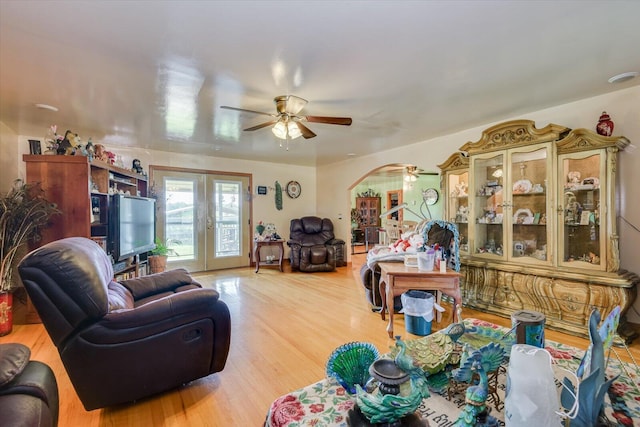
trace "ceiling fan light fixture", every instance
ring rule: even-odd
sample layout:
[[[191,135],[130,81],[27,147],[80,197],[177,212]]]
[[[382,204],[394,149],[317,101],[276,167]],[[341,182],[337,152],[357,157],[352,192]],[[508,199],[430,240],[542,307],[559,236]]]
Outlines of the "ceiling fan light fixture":
[[[289,136],[290,139],[295,139],[303,135],[298,125],[294,122],[290,121],[287,124],[287,129]]]
[[[273,126],[272,131],[275,136],[280,139],[287,139],[287,128],[285,124],[283,122],[279,121]]]
[[[415,182],[417,181],[417,177],[416,176],[412,174],[409,174],[405,176],[404,180],[407,182]]]
[[[277,138],[285,140],[288,139],[295,139],[303,135],[302,134],[300,129],[295,122],[289,121],[279,121],[272,127],[272,132]]]

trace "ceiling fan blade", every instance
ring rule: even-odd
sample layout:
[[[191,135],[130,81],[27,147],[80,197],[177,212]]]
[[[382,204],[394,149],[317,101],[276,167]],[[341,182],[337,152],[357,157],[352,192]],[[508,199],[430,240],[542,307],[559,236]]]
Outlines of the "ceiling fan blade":
[[[252,110],[227,106],[222,106],[219,108],[225,109],[251,113],[276,117],[277,117],[277,115],[269,113]]]
[[[305,116],[305,118],[308,122],[312,122],[330,124],[343,125],[348,126],[352,124],[352,119],[348,117],[333,117],[311,116]]]
[[[273,120],[271,121],[265,122],[252,127],[250,127],[243,130],[245,131],[252,131],[264,128],[265,127],[276,124],[279,121],[277,120]]]
[[[301,131],[302,135],[305,139],[309,139],[314,137],[317,135],[306,126],[297,120],[295,123]]]

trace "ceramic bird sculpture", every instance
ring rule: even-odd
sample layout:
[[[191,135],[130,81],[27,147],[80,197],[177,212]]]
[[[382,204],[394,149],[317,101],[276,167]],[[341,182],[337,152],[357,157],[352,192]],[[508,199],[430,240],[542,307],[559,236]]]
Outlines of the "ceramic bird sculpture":
[[[396,345],[397,351],[394,361],[397,367],[409,375],[410,390],[404,394],[383,394],[379,389],[375,390],[370,393],[366,391],[358,384],[356,384],[356,402],[360,410],[372,424],[383,423],[392,423],[399,420],[403,417],[416,411],[423,399],[430,396],[426,382],[425,372],[414,364],[412,357],[406,353],[406,344],[398,337],[396,337]]]
[[[416,364],[426,375],[426,380],[430,389],[439,392],[444,392],[449,383],[448,375],[444,371],[448,364],[456,365],[459,361],[459,354],[457,340],[464,334],[465,326],[461,321],[450,325],[442,332],[435,333],[416,340],[411,340],[403,344],[405,348],[405,353],[412,357]],[[394,356],[399,351],[399,347],[391,348],[391,355]]]
[[[400,336],[396,336],[396,345],[399,349],[399,350],[394,360],[397,366],[409,375],[411,381],[412,387],[417,388],[421,391],[423,399],[430,396],[427,382],[427,378],[423,370],[415,365],[413,358],[409,356],[406,352],[407,347],[404,341],[402,341]]]
[[[492,342],[476,350],[472,351],[466,349],[461,359],[460,367],[452,371],[452,378],[459,382],[471,382],[475,368],[473,366],[478,361],[482,366],[484,373],[495,372],[504,361],[506,354],[503,346]]]
[[[468,359],[471,363],[471,369],[477,373],[480,378],[478,384],[467,388],[465,396],[465,405],[462,409],[460,414],[453,427],[473,427],[478,425],[478,419],[482,418],[483,425],[498,425],[496,419],[488,414],[486,405],[486,401],[488,396],[488,381],[487,372],[484,370],[482,362],[482,355],[479,351],[475,351]]]

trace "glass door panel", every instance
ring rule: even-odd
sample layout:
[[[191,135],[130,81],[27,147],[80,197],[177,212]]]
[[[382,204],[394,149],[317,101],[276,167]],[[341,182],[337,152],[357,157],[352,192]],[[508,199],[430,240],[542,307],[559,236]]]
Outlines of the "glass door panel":
[[[210,175],[208,179],[208,187],[211,192],[208,197],[211,203],[207,221],[207,263],[208,269],[215,269],[230,268],[248,264],[252,248],[245,243],[250,239],[251,227],[248,220],[249,214],[249,181],[248,177],[227,176],[223,175]]]
[[[548,148],[544,147],[534,151],[524,152],[513,152],[510,157],[511,171],[511,200],[510,204],[511,212],[512,242],[510,242],[510,258],[517,259],[521,262],[550,262],[551,251],[547,250],[548,235],[547,224],[547,218],[550,214],[548,199],[547,183],[549,179],[548,156]]]
[[[504,162],[504,154],[498,154],[491,157],[477,158],[473,160],[472,167],[475,191],[473,211],[475,217],[474,254],[482,256],[497,257],[504,258],[504,231],[503,226],[504,214],[504,204],[503,179],[506,179],[503,166]]]
[[[154,191],[158,200],[158,209],[156,229],[159,238],[164,239],[171,250],[168,260],[171,268],[184,268],[191,272],[249,266],[252,247],[250,224],[250,201],[248,197],[250,185],[249,175],[222,175],[158,169],[153,170]]]
[[[460,241],[460,251],[467,254],[469,250],[469,229],[468,225],[469,219],[469,196],[468,191],[469,179],[469,175],[468,171],[456,173],[452,172],[447,175],[448,183],[448,188],[451,189],[450,195],[447,199],[447,212],[451,213],[449,220],[457,225],[459,231]]]
[[[604,169],[604,160],[602,156],[594,151],[579,155],[562,155],[559,160],[560,170],[562,196],[561,201],[562,205],[560,222],[562,230],[562,250],[560,263],[570,266],[585,268],[604,269],[602,258],[602,243],[605,238],[600,222],[602,215],[602,177],[600,172]]]

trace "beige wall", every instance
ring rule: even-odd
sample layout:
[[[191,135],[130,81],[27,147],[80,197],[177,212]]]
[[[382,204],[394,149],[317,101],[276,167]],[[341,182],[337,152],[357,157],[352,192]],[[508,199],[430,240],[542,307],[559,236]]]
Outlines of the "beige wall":
[[[310,167],[287,165],[286,168],[281,164],[230,159],[207,156],[198,156],[132,148],[118,148],[106,146],[122,157],[126,167],[130,166],[134,158],[140,159],[144,170],[148,173],[150,165],[155,165],[216,171],[252,173],[253,209],[252,213],[254,221],[261,221],[275,224],[279,233],[286,238],[289,234],[289,224],[291,219],[307,215],[316,215],[316,201],[315,168]],[[18,136],[0,122],[0,152],[2,152],[2,167],[0,171],[0,186],[5,192],[16,177],[25,177],[25,166],[21,156],[29,152],[28,139],[42,139],[42,137]],[[257,195],[256,185],[262,185],[274,188],[276,180],[283,186],[283,209],[279,212],[275,207],[275,194],[270,188],[267,195]],[[289,198],[284,191],[287,182],[292,180],[298,181],[302,189],[300,197],[293,199]]]
[[[24,168],[22,171],[22,175],[20,175],[21,155],[18,135],[5,125],[4,123],[0,122],[0,192],[4,194],[10,189],[14,180],[18,178],[24,178]]]
[[[583,128],[594,129],[598,118],[605,109],[615,123],[614,135],[625,135],[631,142],[631,146],[619,155],[619,180],[620,188],[619,227],[621,258],[621,268],[640,274],[640,231],[640,211],[638,203],[640,197],[640,85],[631,88],[546,109],[519,116],[506,116],[498,122],[488,123],[456,133],[424,141],[404,147],[370,154],[317,168],[318,197],[317,202],[319,214],[336,220],[338,213],[349,212],[351,188],[355,186],[371,171],[387,164],[406,163],[414,164],[425,170],[437,170],[437,165],[443,162],[452,152],[452,147],[459,147],[468,141],[477,141],[481,136],[483,130],[497,123],[509,120],[520,119],[534,120],[539,128],[551,123],[574,128]],[[629,312],[629,320],[640,324],[640,297]],[[349,221],[334,221],[341,229],[338,234],[348,235]]]
[[[302,195],[293,201],[284,195],[284,208],[281,212],[275,209],[272,191],[266,196],[254,196],[253,217],[256,221],[274,222],[284,237],[288,236],[289,219],[307,215],[315,215],[331,218],[335,224],[337,236],[347,240],[350,235],[350,222],[351,190],[371,171],[387,164],[414,164],[427,171],[435,170],[452,152],[452,147],[461,147],[465,142],[478,140],[483,130],[498,123],[494,122],[400,148],[370,154],[317,168],[303,167],[257,162],[131,149],[118,149],[126,164],[130,164],[132,158],[139,157],[146,171],[149,164],[207,169],[211,170],[248,172],[253,174],[253,186],[262,185],[273,186],[277,179],[283,186],[290,180],[297,180],[302,185]],[[515,117],[506,116],[500,122],[515,119],[528,119],[536,121],[538,127],[553,123],[573,128],[586,128],[593,129],[601,112],[606,109],[615,123],[615,134],[625,136],[631,140],[631,146],[619,156],[620,193],[619,230],[622,268],[640,273],[640,231],[640,210],[638,206],[640,193],[640,85],[631,88],[546,109]],[[20,156],[28,151],[28,136],[18,136],[0,122],[0,151],[2,155],[0,163],[0,189],[6,189],[15,178],[24,175],[24,166]],[[628,315],[633,322],[640,322],[640,298]]]

